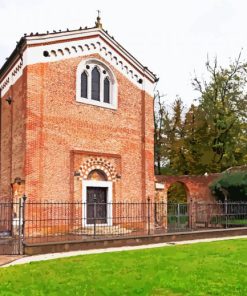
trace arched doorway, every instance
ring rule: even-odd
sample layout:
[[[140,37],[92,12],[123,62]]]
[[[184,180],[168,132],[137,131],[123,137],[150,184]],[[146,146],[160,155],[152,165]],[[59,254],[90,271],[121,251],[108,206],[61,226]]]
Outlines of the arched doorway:
[[[84,204],[85,204],[83,216],[83,222],[84,226],[101,225],[112,225],[112,182],[108,180],[107,175],[103,170],[94,169],[88,173],[87,180],[83,180],[83,194],[82,199]]]
[[[189,211],[188,194],[188,190],[185,184],[181,182],[176,182],[172,184],[168,187],[167,194],[167,219],[168,231],[172,232],[173,231],[180,231],[187,230],[189,227]]]
[[[181,182],[176,182],[172,184],[171,184],[168,189],[167,192],[167,201],[170,203],[187,203],[188,190],[185,184]]]
[[[102,170],[94,169],[96,170],[92,170],[89,174],[87,179],[89,180],[100,181],[107,181],[107,177],[105,173],[105,172],[102,171]]]

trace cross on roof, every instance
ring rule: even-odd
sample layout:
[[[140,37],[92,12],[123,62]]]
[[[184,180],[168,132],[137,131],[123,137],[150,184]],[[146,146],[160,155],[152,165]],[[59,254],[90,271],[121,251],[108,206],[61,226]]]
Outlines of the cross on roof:
[[[98,28],[102,29],[102,25],[100,15],[101,11],[99,10],[97,10],[98,15],[97,18],[96,23],[95,21],[96,28]]]

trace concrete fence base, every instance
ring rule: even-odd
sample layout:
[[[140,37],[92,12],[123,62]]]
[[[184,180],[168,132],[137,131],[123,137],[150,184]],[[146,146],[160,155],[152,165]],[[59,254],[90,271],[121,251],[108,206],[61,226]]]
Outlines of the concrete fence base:
[[[25,242],[23,246],[25,255],[33,255],[51,253],[71,251],[80,250],[84,250],[105,248],[125,246],[132,246],[150,244],[181,241],[199,239],[214,238],[234,236],[247,235],[247,227],[240,228],[220,229],[205,230],[190,232],[184,232],[170,233],[157,235],[152,235],[146,236],[114,238],[106,239],[84,240],[57,242],[51,242],[31,244],[26,243]]]

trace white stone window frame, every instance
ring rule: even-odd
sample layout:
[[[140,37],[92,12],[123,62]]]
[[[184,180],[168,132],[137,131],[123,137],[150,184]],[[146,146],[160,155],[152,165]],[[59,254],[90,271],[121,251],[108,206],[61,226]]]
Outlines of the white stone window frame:
[[[106,64],[101,61],[97,59],[93,58],[93,59],[82,60],[79,64],[77,68],[76,79],[76,101],[78,102],[96,106],[116,110],[118,106],[118,87],[116,78],[113,72]],[[97,67],[100,72],[100,101],[92,100],[91,96],[92,90],[91,92],[92,80],[91,73],[95,66]],[[84,71],[87,75],[88,79],[87,83],[87,98],[81,97],[81,75]],[[110,83],[110,98],[109,103],[104,103],[104,79],[108,76]],[[86,68],[87,65],[90,66],[90,70]],[[106,72],[106,74],[103,74],[104,69]]]

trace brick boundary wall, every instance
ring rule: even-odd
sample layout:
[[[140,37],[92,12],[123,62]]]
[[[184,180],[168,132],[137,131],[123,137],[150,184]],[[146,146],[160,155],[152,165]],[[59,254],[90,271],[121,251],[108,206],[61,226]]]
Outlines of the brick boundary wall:
[[[203,175],[199,176],[188,175],[178,176],[170,176],[156,175],[155,177],[156,183],[160,183],[163,184],[163,188],[159,189],[156,189],[156,197],[159,201],[161,199],[165,202],[167,202],[167,192],[170,186],[175,183],[178,182],[184,185],[186,189],[187,193],[187,202],[204,202],[213,203],[215,202],[215,198],[212,194],[209,187],[210,183],[219,178],[220,174],[216,173],[216,174]]]

